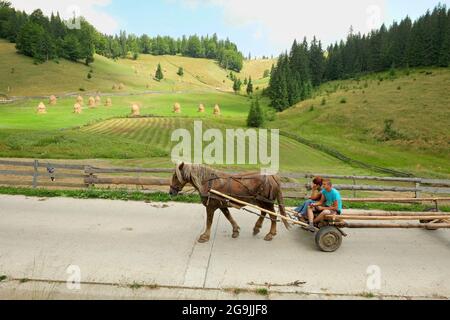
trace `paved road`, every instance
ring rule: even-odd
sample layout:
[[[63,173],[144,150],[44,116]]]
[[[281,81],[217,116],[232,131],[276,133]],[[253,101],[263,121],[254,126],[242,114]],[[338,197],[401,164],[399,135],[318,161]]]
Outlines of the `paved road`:
[[[0,196],[0,275],[7,275],[9,279],[0,283],[0,298],[135,298],[250,298],[261,297],[250,291],[269,285],[270,298],[364,298],[367,291],[383,297],[400,298],[450,298],[450,232],[446,230],[435,231],[415,230],[349,230],[349,234],[340,250],[330,254],[319,252],[315,247],[313,235],[296,228],[289,232],[280,226],[277,238],[271,243],[262,240],[270,224],[265,225],[264,232],[254,238],[251,231],[257,217],[247,213],[232,211],[242,229],[240,239],[232,239],[230,226],[224,217],[217,214],[210,244],[200,244],[196,241],[204,226],[204,209],[200,205],[184,204],[163,204],[99,200],[80,200],[60,198],[42,199],[19,196]],[[67,268],[71,265],[79,266],[81,273],[81,291],[66,290]],[[368,266],[377,266],[381,272],[380,289],[371,291],[367,288]],[[251,290],[238,295],[229,291],[235,287]],[[135,283],[133,291],[129,286]]]

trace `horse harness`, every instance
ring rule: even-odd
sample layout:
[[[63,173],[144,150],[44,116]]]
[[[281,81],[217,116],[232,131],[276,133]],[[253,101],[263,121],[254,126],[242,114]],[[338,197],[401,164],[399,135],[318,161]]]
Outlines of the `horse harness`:
[[[209,192],[213,189],[214,182],[220,180],[226,180],[225,184],[226,194],[232,197],[235,197],[251,199],[271,204],[275,204],[275,202],[268,199],[259,195],[258,193],[263,192],[264,188],[267,183],[268,176],[265,175],[263,180],[259,186],[255,190],[257,191],[252,191],[248,186],[243,183],[243,180],[247,180],[254,179],[254,177],[247,176],[237,177],[236,176],[222,177],[219,176],[212,172],[211,178],[203,181],[203,183],[207,182],[207,188],[206,192],[200,192],[201,199],[206,199],[208,204],[211,199],[217,200],[221,202],[225,202],[229,207],[231,202]],[[247,190],[249,194],[248,196],[233,194],[232,191],[232,183],[233,181],[238,183],[242,186]]]

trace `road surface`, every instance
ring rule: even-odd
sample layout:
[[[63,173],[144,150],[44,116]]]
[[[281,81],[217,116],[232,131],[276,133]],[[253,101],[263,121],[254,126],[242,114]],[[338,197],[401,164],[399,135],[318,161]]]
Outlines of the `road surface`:
[[[102,200],[80,200],[64,198],[43,199],[20,196],[0,196],[0,274],[8,277],[0,283],[0,299],[53,299],[57,298],[86,299],[93,298],[204,299],[316,299],[367,298],[371,297],[407,299],[450,298],[450,232],[446,230],[433,231],[419,230],[348,230],[348,235],[339,251],[331,254],[319,252],[314,243],[313,235],[298,229],[286,230],[280,223],[277,238],[272,242],[266,242],[262,239],[268,231],[269,223],[265,223],[262,233],[254,238],[252,230],[257,217],[241,211],[231,211],[241,227],[240,239],[231,239],[231,227],[223,215],[216,214],[211,241],[205,245],[196,242],[204,227],[204,208],[195,204],[167,204]],[[66,286],[69,279],[77,279],[77,269],[81,280],[80,289]],[[268,295],[257,293],[259,288],[268,288]]]

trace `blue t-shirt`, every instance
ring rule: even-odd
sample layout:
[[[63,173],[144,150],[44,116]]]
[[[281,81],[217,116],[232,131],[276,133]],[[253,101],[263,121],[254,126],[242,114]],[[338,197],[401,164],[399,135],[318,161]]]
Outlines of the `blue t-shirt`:
[[[323,194],[326,200],[325,202],[325,206],[329,207],[333,206],[334,202],[337,201],[338,203],[338,212],[342,212],[342,201],[340,193],[335,189],[333,187],[332,190],[329,192],[328,192],[324,189],[322,190],[322,194]]]

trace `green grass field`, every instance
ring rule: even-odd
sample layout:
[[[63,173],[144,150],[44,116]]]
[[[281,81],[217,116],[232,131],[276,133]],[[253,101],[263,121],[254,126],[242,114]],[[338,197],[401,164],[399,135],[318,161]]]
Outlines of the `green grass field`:
[[[441,176],[450,177],[450,90],[450,69],[415,70],[408,73],[399,70],[393,79],[387,73],[368,76],[360,79],[327,83],[321,87],[315,98],[303,102],[279,115],[278,119],[269,125],[301,136],[317,143],[333,148],[354,159],[380,166],[406,171],[423,176]],[[393,120],[391,139],[385,133],[385,120]]]
[[[215,61],[174,56],[159,57],[143,55],[136,61],[128,60],[112,61],[99,56],[91,67],[62,60],[58,63],[50,62],[35,66],[31,59],[15,53],[14,45],[0,41],[0,92],[13,96],[30,96],[66,93],[84,94],[86,104],[90,93],[80,92],[79,88],[94,92],[111,93],[113,84],[124,83],[126,88],[118,93],[134,95],[112,96],[113,107],[85,108],[80,116],[72,112],[76,96],[60,98],[56,106],[48,106],[46,99],[30,99],[0,106],[0,157],[55,159],[106,159],[116,165],[132,165],[170,167],[171,132],[178,128],[192,128],[193,120],[204,120],[204,128],[216,128],[220,129],[244,127],[251,100],[247,96],[231,94],[231,82],[227,77],[228,72],[220,68]],[[450,71],[446,69],[398,71],[395,78],[386,73],[366,76],[357,79],[327,83],[318,89],[313,99],[305,101],[275,117],[275,121],[266,123],[269,128],[278,128],[339,151],[347,156],[370,164],[409,172],[419,176],[450,177],[450,92]],[[348,174],[378,174],[357,167],[353,167],[333,157],[288,138],[282,136],[280,145],[281,169],[291,171]],[[239,78],[252,77],[256,86],[265,87],[269,79],[263,77],[264,70],[270,69],[274,60],[246,61]],[[158,63],[162,64],[167,78],[159,83],[151,78]],[[132,103],[140,104],[142,118],[129,118]],[[40,101],[47,103],[47,115],[37,115],[36,109]],[[221,117],[213,116],[213,106],[219,103],[222,113]],[[182,114],[173,114],[173,104],[181,103]],[[393,120],[392,128],[386,133],[384,120]],[[200,102],[207,108],[204,114],[197,113]],[[180,78],[176,73],[181,65],[186,74]],[[93,68],[93,78],[87,81],[86,74]],[[268,110],[268,100],[260,101],[264,109]],[[159,91],[145,95],[144,91]]]

